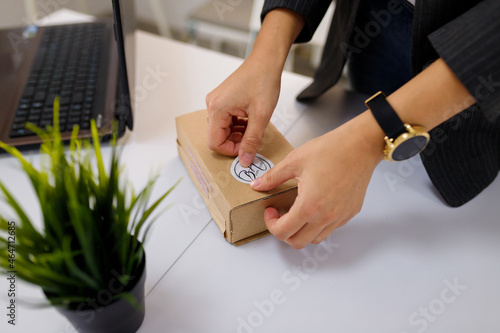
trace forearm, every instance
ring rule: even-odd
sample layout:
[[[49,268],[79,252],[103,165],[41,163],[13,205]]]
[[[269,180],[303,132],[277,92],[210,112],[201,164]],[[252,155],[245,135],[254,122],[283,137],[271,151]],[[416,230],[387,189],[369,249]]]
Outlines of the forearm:
[[[438,59],[426,69],[388,97],[388,101],[398,114],[404,123],[413,124],[423,126],[426,130],[430,130],[475,103],[474,98],[470,95],[468,91],[442,59]]]
[[[428,131],[475,103],[474,99],[455,75],[442,59],[439,59],[388,97],[387,100],[403,122],[412,125],[419,125],[423,127]],[[363,124],[364,129],[363,141],[367,147],[377,159],[381,160],[381,154],[384,143],[383,138],[385,136],[369,109],[355,119],[357,122]]]
[[[250,59],[271,65],[274,68],[281,73],[290,49],[294,41],[298,36],[304,25],[304,20],[300,14],[287,9],[278,8],[268,13],[265,17],[260,30],[254,43],[252,51],[249,56]]]

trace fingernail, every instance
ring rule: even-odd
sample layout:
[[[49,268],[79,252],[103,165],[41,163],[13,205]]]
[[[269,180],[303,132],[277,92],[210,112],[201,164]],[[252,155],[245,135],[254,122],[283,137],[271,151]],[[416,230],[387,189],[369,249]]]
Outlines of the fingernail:
[[[253,189],[254,188],[258,187],[261,183],[261,177],[257,178],[252,181],[251,181],[250,185]]]
[[[243,167],[247,167],[250,166],[253,161],[254,157],[252,154],[248,153],[244,153],[240,159],[240,163]]]

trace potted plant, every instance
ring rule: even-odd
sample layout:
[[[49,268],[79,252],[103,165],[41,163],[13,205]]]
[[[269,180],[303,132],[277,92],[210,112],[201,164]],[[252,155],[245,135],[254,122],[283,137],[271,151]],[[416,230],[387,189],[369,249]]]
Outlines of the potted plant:
[[[94,121],[91,126],[93,141],[76,139],[78,128],[74,128],[68,151],[63,143],[59,129],[58,113],[59,103],[57,98],[54,104],[54,126],[42,130],[28,123],[27,127],[42,137],[40,169],[36,168],[15,148],[0,142],[0,147],[18,159],[30,180],[38,199],[43,219],[43,228],[37,228],[30,220],[21,205],[0,180],[0,192],[5,202],[17,216],[14,221],[0,213],[0,270],[7,272],[15,271],[16,277],[41,287],[49,302],[67,317],[78,330],[85,332],[135,332],[140,326],[144,317],[144,287],[146,258],[143,245],[153,221],[152,213],[173,189],[177,183],[152,204],[148,204],[155,179],[151,179],[139,194],[135,195],[122,178],[122,168],[119,163],[119,153],[112,139],[112,157],[107,171],[101,153],[98,133]]]

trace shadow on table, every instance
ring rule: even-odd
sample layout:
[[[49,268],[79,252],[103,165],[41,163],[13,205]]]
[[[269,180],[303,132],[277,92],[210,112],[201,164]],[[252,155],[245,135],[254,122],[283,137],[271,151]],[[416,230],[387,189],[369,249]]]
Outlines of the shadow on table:
[[[288,246],[282,246],[278,248],[282,256],[291,266],[298,265],[304,265],[305,258],[310,257],[318,261],[317,270],[342,270],[352,266],[359,265],[369,257],[374,257],[397,251],[403,255],[407,255],[409,259],[429,257],[430,261],[441,252],[450,250],[464,252],[476,243],[482,248],[486,244],[497,244],[500,231],[500,223],[498,219],[499,212],[497,199],[500,186],[496,183],[477,198],[464,206],[457,208],[443,206],[429,210],[424,207],[418,206],[412,207],[411,211],[393,214],[388,210],[384,213],[375,214],[361,213],[344,226],[337,229],[320,245],[311,244],[301,251],[294,250]]]

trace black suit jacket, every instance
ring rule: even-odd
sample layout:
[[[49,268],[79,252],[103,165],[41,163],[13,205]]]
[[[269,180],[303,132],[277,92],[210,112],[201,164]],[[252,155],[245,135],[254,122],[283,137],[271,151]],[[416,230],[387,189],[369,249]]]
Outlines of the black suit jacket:
[[[431,180],[448,204],[452,206],[460,206],[473,198],[494,180],[500,168],[500,84],[500,0],[416,0],[414,12],[412,40],[412,72],[415,76],[433,61],[440,57],[444,60],[476,100],[476,104],[440,125],[431,131],[431,143],[421,154],[424,165]],[[300,101],[308,101],[313,100],[337,83],[349,53],[356,49],[353,36],[360,1],[370,0],[336,0],[336,8],[319,67],[316,72],[313,83],[296,98]],[[266,0],[261,17],[274,8],[288,8],[301,14],[307,23],[295,42],[306,42],[310,39],[325,13],[331,1],[327,0]]]

